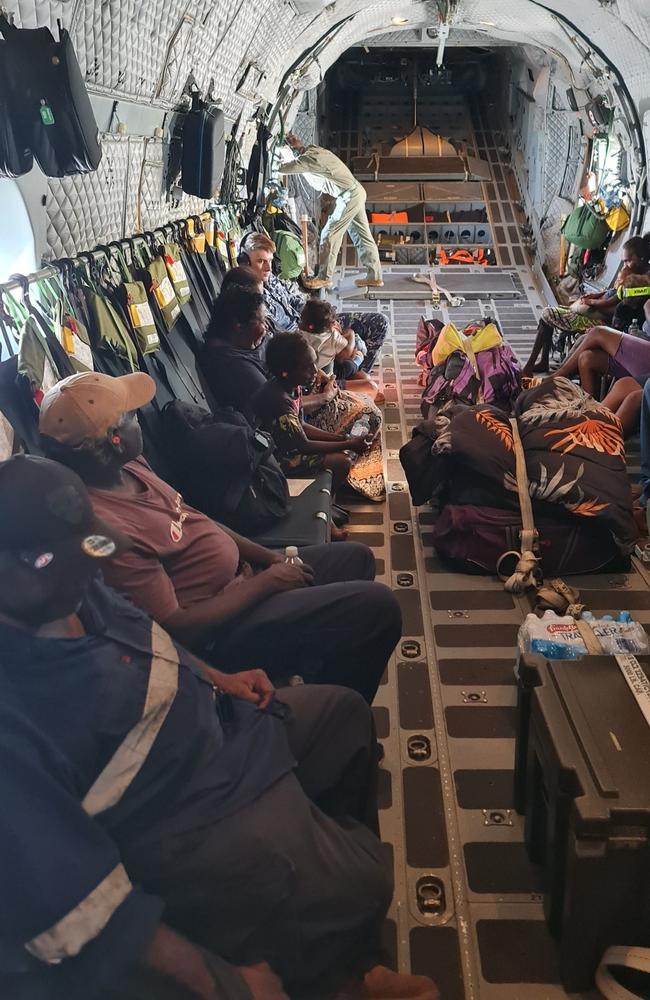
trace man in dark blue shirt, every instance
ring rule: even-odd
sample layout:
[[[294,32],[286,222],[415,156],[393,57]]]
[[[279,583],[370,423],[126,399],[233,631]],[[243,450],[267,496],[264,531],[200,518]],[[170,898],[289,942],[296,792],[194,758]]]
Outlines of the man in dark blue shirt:
[[[373,965],[369,947],[390,900],[391,884],[380,859],[373,788],[375,761],[371,716],[361,697],[349,690],[323,687],[289,689],[277,700],[265,674],[255,670],[228,677],[196,660],[147,617],[96,579],[97,567],[130,542],[94,517],[85,489],[75,473],[47,460],[21,456],[0,464],[0,766],[3,808],[0,814],[0,994],[16,1000],[116,1000],[199,997],[208,1000],[283,1000],[286,989],[300,991],[361,959],[362,995],[436,997],[433,987],[413,994],[414,983]]]

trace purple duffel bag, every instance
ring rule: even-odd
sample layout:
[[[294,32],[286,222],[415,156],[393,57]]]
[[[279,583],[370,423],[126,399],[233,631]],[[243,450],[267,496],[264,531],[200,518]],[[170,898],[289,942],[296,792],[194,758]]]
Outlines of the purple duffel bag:
[[[517,512],[481,506],[463,505],[446,505],[438,516],[433,526],[433,543],[438,555],[457,571],[474,574],[496,574],[498,560],[506,552],[520,550],[521,521]],[[602,571],[626,571],[629,567],[629,557],[621,554],[610,531],[606,528],[586,519],[568,516],[560,519],[539,517],[535,515],[535,522],[540,538],[541,569],[544,577],[590,573]],[[514,557],[501,567],[502,573],[508,575],[514,569]]]

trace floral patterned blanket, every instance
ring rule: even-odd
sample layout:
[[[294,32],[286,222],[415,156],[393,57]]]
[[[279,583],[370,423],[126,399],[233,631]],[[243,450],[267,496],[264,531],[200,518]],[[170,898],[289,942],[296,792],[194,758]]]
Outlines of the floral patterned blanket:
[[[548,378],[540,385],[521,393],[513,407],[524,449],[533,509],[549,515],[558,506],[570,514],[608,527],[622,552],[630,552],[639,534],[632,515],[632,496],[626,470],[623,434],[618,418],[568,379]],[[512,430],[508,417],[493,405],[467,406],[450,402],[427,424],[433,428],[431,454],[436,468],[437,498],[441,503],[483,505],[496,508],[517,510],[519,506]]]

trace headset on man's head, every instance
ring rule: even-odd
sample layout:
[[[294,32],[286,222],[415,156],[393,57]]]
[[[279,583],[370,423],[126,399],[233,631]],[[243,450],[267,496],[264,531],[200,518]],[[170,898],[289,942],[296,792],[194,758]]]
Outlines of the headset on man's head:
[[[244,235],[239,245],[237,260],[237,265],[244,266],[250,265],[250,258],[249,254],[250,250],[248,244],[252,237],[257,234],[253,231],[250,231]]]

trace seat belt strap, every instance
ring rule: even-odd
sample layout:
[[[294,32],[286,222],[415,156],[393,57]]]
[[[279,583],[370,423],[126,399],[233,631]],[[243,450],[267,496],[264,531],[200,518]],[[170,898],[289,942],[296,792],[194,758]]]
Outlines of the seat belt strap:
[[[538,551],[538,534],[535,528],[531,502],[524,449],[519,432],[517,419],[513,417],[510,421],[512,430],[516,467],[516,479],[522,524],[520,535],[520,551],[514,554],[518,556],[518,562],[512,575],[503,582],[506,591],[519,595],[531,588],[537,589],[541,582]],[[498,561],[497,570],[504,557],[514,553],[504,553]]]

